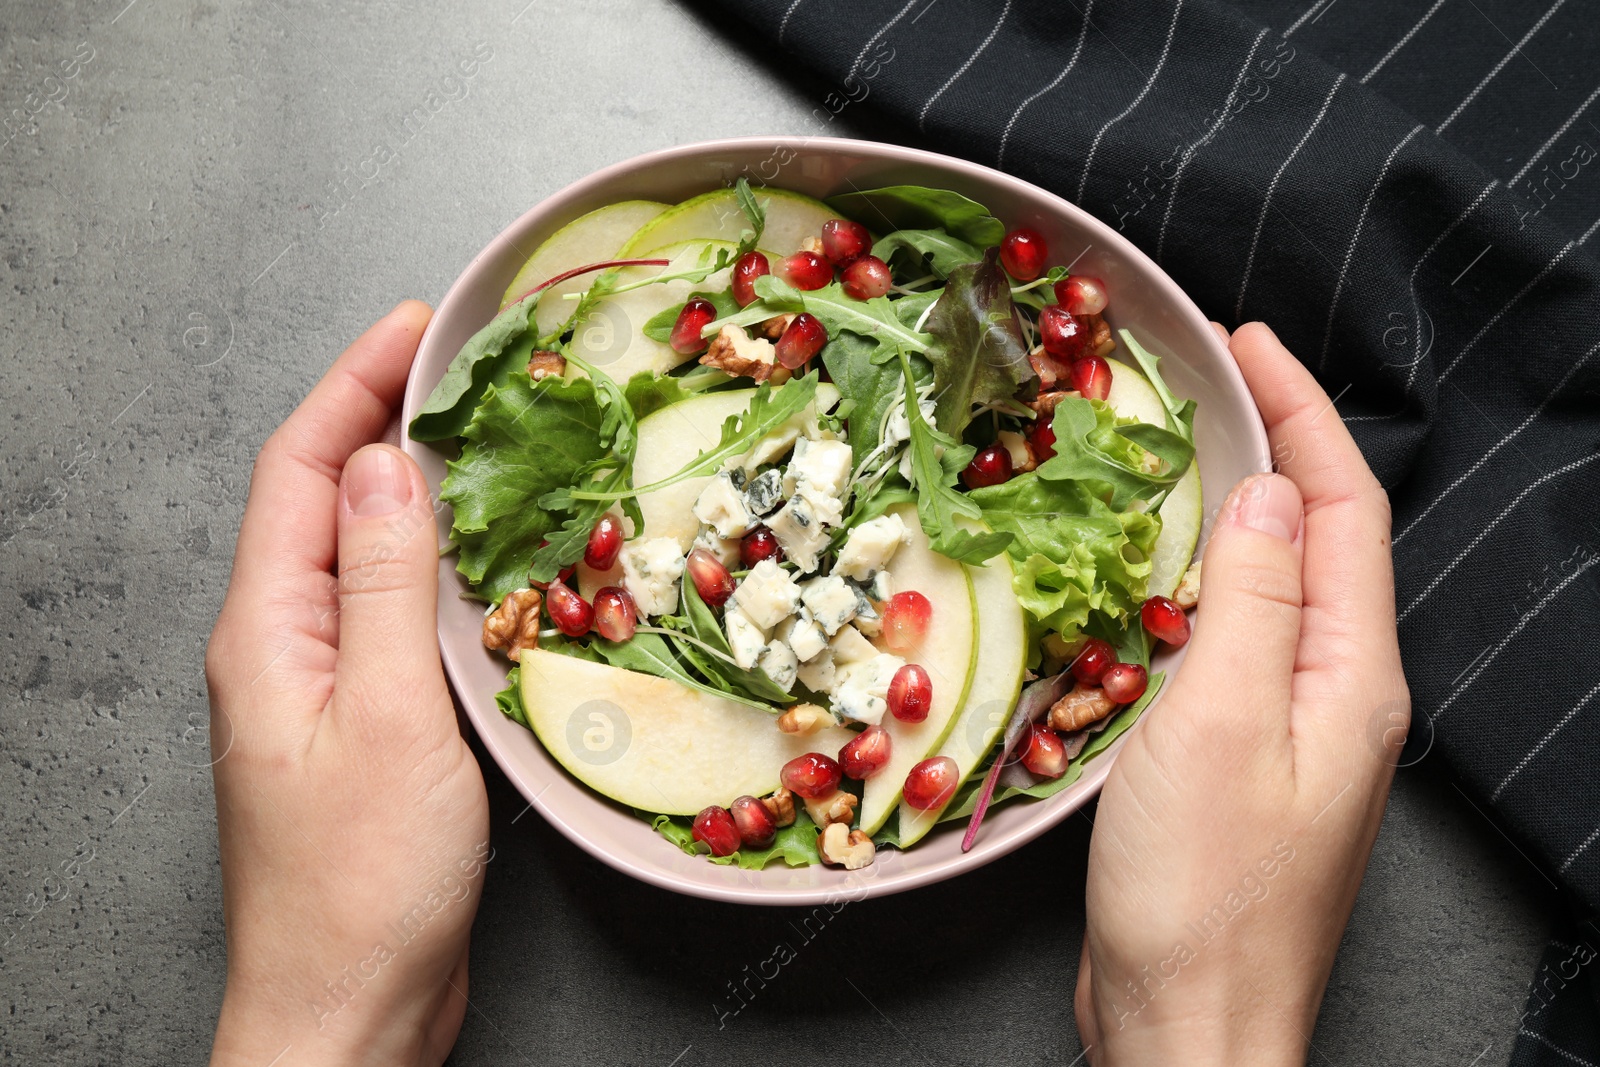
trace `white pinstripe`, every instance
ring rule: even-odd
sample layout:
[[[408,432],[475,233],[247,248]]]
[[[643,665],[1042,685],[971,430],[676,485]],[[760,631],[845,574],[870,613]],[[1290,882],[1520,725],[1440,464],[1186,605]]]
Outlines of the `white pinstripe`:
[[[1460,552],[1397,617],[1397,623],[1401,622],[1435,590],[1472,551],[1488,537],[1503,519],[1525,499],[1541,486],[1564,474],[1568,473],[1600,458],[1600,453],[1596,453],[1543,475],[1525,488],[1489,523]]]
[[[1484,324],[1440,374],[1438,380],[1443,382],[1460,362],[1497,323],[1514,306],[1533,288],[1549,274],[1567,253],[1573,249],[1578,242],[1569,241],[1543,269]]]
[[[1371,70],[1359,80],[1359,84],[1365,84],[1383,68],[1413,37],[1443,4],[1446,0],[1436,0],[1433,4],[1417,23],[1385,54]]]
[[[1107,131],[1136,109],[1153,87],[1163,70],[1175,35],[1176,28],[1184,0],[1177,0],[1163,47],[1154,70],[1139,93],[1126,108],[1103,125],[1094,138],[1087,156],[1076,199],[1081,205],[1089,175],[1098,147]]]
[[[1364,223],[1376,194],[1393,163],[1405,146],[1425,126],[1418,124],[1392,149],[1379,172],[1365,199],[1344,258],[1331,301],[1325,327],[1323,344],[1318,366],[1319,371],[1325,369],[1327,355],[1331,342],[1331,336],[1338,303],[1356,251]]]
[[[1498,785],[1489,798],[1491,804],[1497,801],[1500,795],[1515,777],[1545,748],[1558,732],[1566,726],[1600,691],[1600,685],[1596,685],[1544,735],[1541,739],[1513,768]]]
[[[1526,164],[1509,180],[1508,186],[1513,186],[1524,177],[1527,173],[1554,144],[1562,136],[1568,131],[1585,110],[1589,108],[1600,95],[1600,87],[1597,87],[1584,101],[1580,106],[1530,158]]]
[[[921,0],[909,0],[897,13],[869,38],[858,54],[845,77],[845,81],[854,77],[869,50],[913,8]]]
[[[1585,1059],[1555,1045],[1544,1036],[1523,1027],[1519,1029],[1519,1036],[1525,1036],[1535,1039],[1552,1051],[1581,1067],[1600,1067]],[[1585,847],[1594,840],[1596,835],[1600,835],[1600,828],[1585,843]],[[1565,865],[1561,869],[1565,871]]]
[[[1074,67],[1081,53],[1089,26],[1094,0],[1087,0],[1084,12],[1083,22],[1072,54],[1066,66],[1045,86],[1027,98],[1016,108],[1003,131],[998,152],[996,165],[997,169],[1003,169],[1003,161],[1010,134],[1023,111],[1034,102],[1057,87],[1067,76]]]
[[[1324,5],[1325,0],[1316,0],[1316,2],[1309,8],[1286,29],[1281,34],[1282,38],[1287,38],[1295,32]]]
[[[1013,0],[1006,0],[1003,9],[995,25],[973,53],[927,101],[919,114],[918,131],[925,132],[924,126],[926,117],[933,104],[965,73],[993,41],[1011,10]]]
[[[1436,129],[1435,133],[1442,133],[1473,101],[1482,90],[1527,43],[1564,4],[1567,0],[1555,0],[1554,4],[1532,26],[1518,42],[1492,69],[1489,73]]]
[[[1538,418],[1544,410],[1567,383],[1600,347],[1600,341],[1572,366],[1540,404],[1512,431],[1504,437],[1453,482],[1393,539],[1393,545],[1397,546],[1414,528],[1428,516],[1440,502],[1487,463],[1502,447],[1509,443]]]
[[[1529,611],[1523,615],[1512,629],[1478,664],[1464,682],[1455,688],[1431,717],[1430,721],[1435,727],[1460,694],[1470,687],[1483,672],[1512,641],[1543,611],[1545,607],[1570,585],[1600,561],[1600,554],[1589,559],[1559,583]]]
[[[1162,257],[1165,235],[1171,220],[1179,185],[1187,165],[1200,148],[1212,138],[1228,118],[1229,110],[1236,97],[1260,43],[1269,31],[1263,27],[1258,33],[1232,86],[1219,111],[1218,118],[1201,138],[1186,148],[1180,160],[1169,191],[1166,209],[1158,237],[1155,259],[1159,263]]]
[[[1558,873],[1564,874],[1567,870],[1596,839],[1600,837],[1600,826],[1597,826],[1572,854],[1568,856],[1558,869]],[[1564,1055],[1575,1062],[1585,1064],[1589,1067],[1596,1067],[1591,1064],[1559,1049],[1545,1041],[1552,1049]],[[1530,1035],[1538,1037],[1541,1041],[1545,1040],[1539,1035]]]
[[[1600,228],[1600,218],[1597,218],[1579,238],[1577,243],[1582,246],[1595,232],[1597,228]]]
[[[792,2],[786,10],[779,27],[777,38],[778,43],[782,46],[784,37],[791,17],[804,0],[792,0]]]
[[[1262,205],[1246,264],[1235,309],[1235,321],[1241,319],[1244,300],[1252,272],[1254,258],[1263,233],[1266,219],[1273,195],[1283,175],[1324,118],[1338,89],[1347,77],[1341,72],[1336,78],[1315,118],[1278,169],[1268,187]]]

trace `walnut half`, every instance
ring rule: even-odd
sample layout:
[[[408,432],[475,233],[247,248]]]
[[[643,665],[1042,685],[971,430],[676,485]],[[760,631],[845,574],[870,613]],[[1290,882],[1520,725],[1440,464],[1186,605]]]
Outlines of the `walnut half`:
[[[542,597],[539,591],[532,589],[522,589],[508,594],[493,613],[484,618],[482,643],[490,650],[504,649],[509,659],[517,663],[521,649],[538,647],[540,616]]]
[[[779,827],[785,827],[793,824],[796,817],[793,795],[787,788],[781,787],[771,795],[761,800],[763,805],[773,817],[775,824]]]
[[[843,867],[848,870],[855,870],[870,865],[874,860],[875,848],[870,837],[861,830],[849,830],[845,824],[834,823],[827,826],[818,836],[817,845],[819,854],[824,863]]]
[[[815,704],[801,703],[789,708],[779,716],[776,722],[778,729],[784,733],[803,736],[813,734],[825,725],[833,725],[836,721],[830,712]]]
[[[1079,684],[1054,704],[1049,713],[1050,726],[1060,732],[1069,733],[1082,729],[1106,717],[1116,707],[1115,702],[1098,687],[1090,687]]]
[[[546,377],[561,377],[565,375],[567,362],[564,356],[557,352],[541,350],[532,352],[527,370],[532,380],[537,382]]]
[[[752,339],[741,327],[730,324],[724,326],[710,344],[706,353],[700,357],[700,364],[715,367],[733,376],[748,376],[759,382],[772,377],[776,364],[774,347],[771,342],[760,338]]]
[[[832,793],[816,799],[804,798],[804,804],[808,814],[819,828],[838,823],[847,826],[853,821],[858,800],[854,794],[836,788]]]

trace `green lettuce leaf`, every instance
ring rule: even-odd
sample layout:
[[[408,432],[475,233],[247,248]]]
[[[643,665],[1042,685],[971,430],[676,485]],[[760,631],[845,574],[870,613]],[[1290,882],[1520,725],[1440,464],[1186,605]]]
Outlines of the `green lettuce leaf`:
[[[884,232],[895,230],[940,228],[968,243],[982,247],[997,246],[1004,237],[1005,227],[984,205],[952,191],[912,185],[900,185],[843,194],[830,199],[829,205],[873,230]]]
[[[733,663],[701,653],[705,664],[700,669],[709,679],[726,681],[729,691],[741,692],[753,699],[779,704],[791,704],[797,699],[779,686],[761,669],[744,670]],[[687,634],[725,656],[731,656],[731,650],[717,617],[701,597],[694,581],[687,578],[680,583],[682,616]]]
[[[1051,481],[1074,479],[1086,483],[1096,495],[1106,495],[1112,508],[1124,511],[1133,499],[1151,500],[1171,489],[1187,470],[1187,462],[1180,467],[1170,462],[1157,472],[1146,471],[1141,464],[1144,447],[1129,436],[1130,432],[1158,447],[1165,446],[1147,431],[1155,430],[1165,434],[1165,440],[1177,437],[1156,427],[1133,429],[1144,424],[1126,423],[1119,426],[1114,411],[1102,401],[1071,397],[1059,401],[1051,424],[1056,438],[1055,455],[1037,468],[1038,477]],[[1188,456],[1192,460],[1192,446],[1188,446]]]
[[[498,708],[509,718],[525,727],[530,727],[520,689],[520,666],[515,666],[507,673],[507,687],[496,694],[495,701]]]
[[[531,294],[504,310],[470,338],[450,364],[409,428],[410,437],[419,441],[439,441],[462,435],[470,422],[475,408],[490,387],[504,387],[512,372],[525,369],[538,340],[530,319],[540,294]]]
[[[925,265],[940,277],[947,277],[956,267],[978,261],[983,253],[972,244],[952,236],[943,229],[902,229],[893,231],[877,241],[872,248],[871,254],[889,263],[896,256],[914,272]]]
[[[696,291],[689,294],[685,301],[669,306],[650,318],[640,330],[643,335],[662,344],[670,343],[672,330],[687,301],[698,298],[706,299],[714,305],[718,319],[733,315],[741,310],[730,288],[717,292]]]
[[[898,363],[880,364],[872,361],[877,345],[871,340],[849,331],[831,335],[820,354],[831,381],[839,389],[842,400],[852,402],[849,439],[856,469],[878,446],[885,417],[904,397],[904,382]]]
[[[797,811],[794,823],[778,830],[773,846],[766,849],[741,849],[726,857],[710,856],[692,837],[692,819],[682,816],[655,815],[644,812],[636,812],[643,818],[649,819],[656,830],[687,854],[703,856],[711,862],[721,865],[734,865],[747,870],[761,870],[776,859],[792,867],[816,865],[822,862],[816,847],[817,829],[805,811]]]
[[[961,266],[953,270],[927,321],[925,329],[939,341],[927,354],[934,371],[935,419],[940,430],[959,438],[971,418],[972,406],[1012,399],[1020,386],[1034,378],[1019,318],[1010,296],[1010,282],[998,260],[998,251],[991,248],[982,261]]]
[[[593,382],[586,378],[567,380],[551,377],[534,384],[524,370],[511,374],[503,387],[490,386],[462,435],[467,438],[460,457],[450,462],[439,496],[455,509],[451,539],[459,546],[458,570],[485,596],[494,602],[527,584],[528,568],[541,541],[563,518],[538,502],[555,489],[568,487],[581,471],[609,452],[599,444],[602,417]]]
[[[776,712],[770,705],[707,684],[690,672],[662,635],[651,632],[639,632],[625,642],[613,642],[596,636],[586,647],[604,662],[612,666],[670,679],[710,695],[737,701],[769,714]]]

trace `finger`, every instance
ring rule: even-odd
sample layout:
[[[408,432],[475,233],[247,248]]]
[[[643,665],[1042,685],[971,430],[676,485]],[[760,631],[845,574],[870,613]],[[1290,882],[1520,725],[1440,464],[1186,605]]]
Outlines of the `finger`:
[[[356,452],[344,466],[338,509],[340,647],[335,677],[336,709],[368,717],[387,735],[402,731],[416,735],[454,734],[457,724],[448,712],[422,718],[413,713],[420,707],[450,708],[443,680],[436,636],[439,556],[430,497],[422,473],[410,458],[390,445],[371,445]]]
[[[1359,715],[1349,698],[1357,691],[1383,700],[1368,688],[1399,672],[1390,537],[1390,517],[1387,497],[1323,389],[1265,325],[1253,322],[1235,331],[1231,347],[1266,424],[1277,468],[1301,488],[1305,510],[1304,606],[1299,667],[1322,692],[1342,694],[1340,705]]]
[[[420,338],[432,311],[420,301],[405,301],[368,330],[343,353],[306,398],[263,446],[253,471],[251,489],[239,535],[227,602],[259,626],[283,622],[268,617],[277,609],[327,601],[330,597],[330,575],[335,559],[335,510],[340,472],[349,456],[360,446],[379,438],[399,403]]]
[[[1204,587],[1189,650],[1178,684],[1204,695],[1192,705],[1205,728],[1229,734],[1243,733],[1265,739],[1269,734],[1288,735],[1292,677],[1300,635],[1302,496],[1291,479],[1266,473],[1248,478],[1236,486],[1225,503],[1204,555]]]

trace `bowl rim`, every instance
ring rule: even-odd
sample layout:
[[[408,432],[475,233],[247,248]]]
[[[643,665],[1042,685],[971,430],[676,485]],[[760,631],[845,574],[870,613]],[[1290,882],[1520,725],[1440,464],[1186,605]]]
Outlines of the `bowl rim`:
[[[440,301],[419,343],[419,354],[446,310],[482,283],[471,280],[485,261],[505,255],[508,246],[521,251],[514,236],[598,186],[638,171],[685,158],[788,147],[799,153],[810,150],[832,155],[858,153],[876,160],[956,173],[972,182],[1009,186],[1024,196],[1044,199],[1052,211],[1071,218],[1119,256],[1141,265],[1163,291],[1161,303],[1172,309],[1211,350],[1228,381],[1221,386],[1245,398],[1254,414],[1245,427],[1258,471],[1270,470],[1270,449],[1265,427],[1236,362],[1193,300],[1159,265],[1121,233],[1078,205],[1032,182],[966,159],[890,143],[819,135],[755,135],[697,141],[659,149],[620,160],[576,179],[536,203],[504,227],[463,268]],[[773,906],[815,905],[834,902],[848,895],[827,886],[765,887],[748,883],[713,884],[682,878],[664,864],[649,864],[613,852],[590,839],[555,806],[543,799],[548,783],[532,782],[492,731],[481,729],[474,703],[462,698],[459,681],[466,673],[441,632],[440,651],[448,679],[469,721],[492,758],[528,803],[552,826],[590,855],[618,871],[654,886],[707,900]],[[1034,816],[1004,831],[990,832],[979,845],[933,867],[862,879],[846,871],[844,881],[861,889],[855,900],[904,892],[975,870],[1038,838],[1096,798],[1120,751],[1178,677],[1174,667],[1161,692],[1136,723],[1088,766],[1072,787],[1033,805]],[[400,422],[400,447],[414,458],[430,451],[428,444],[412,440],[405,429],[436,383],[422,383],[419,357],[408,375]],[[595,804],[611,803],[580,782]],[[900,854],[895,850],[879,856],[881,861]]]

